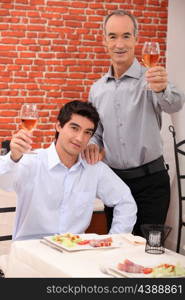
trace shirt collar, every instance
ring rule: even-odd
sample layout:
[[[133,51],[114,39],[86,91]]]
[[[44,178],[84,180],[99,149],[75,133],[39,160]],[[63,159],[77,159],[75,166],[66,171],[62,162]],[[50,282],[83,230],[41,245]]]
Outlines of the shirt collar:
[[[53,142],[49,147],[48,149],[47,147],[48,159],[48,168],[49,170],[53,168],[59,164],[60,165],[66,168],[66,167],[61,161],[56,150],[55,143]],[[81,165],[85,168],[87,166],[87,162],[86,161],[82,159],[81,154],[80,154],[78,158],[78,161],[70,168],[72,169],[76,168],[80,165]]]
[[[141,76],[142,72],[142,68],[140,64],[136,58],[135,58],[132,64],[126,72],[124,72],[120,78],[126,77],[125,76],[134,78],[139,79]],[[114,79],[112,66],[111,65],[108,71],[105,75],[105,80],[108,81],[110,79]]]

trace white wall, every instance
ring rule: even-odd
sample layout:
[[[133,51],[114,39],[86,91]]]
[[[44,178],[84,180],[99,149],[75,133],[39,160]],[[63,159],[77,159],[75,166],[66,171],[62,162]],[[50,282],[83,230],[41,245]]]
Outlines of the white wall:
[[[172,82],[180,89],[185,92],[185,0],[169,0],[168,15],[167,49],[166,53],[167,63],[167,68],[169,79]],[[173,153],[172,139],[166,125],[165,127],[165,137],[166,141],[169,140],[166,144],[168,156],[170,164],[171,172],[171,190],[172,194],[170,207],[166,224],[167,223],[173,227],[173,230],[169,237],[167,241],[167,246],[175,250],[178,216],[178,201],[177,186],[175,170],[174,164]],[[180,112],[176,113],[171,116],[172,123],[176,129],[177,142],[185,138],[185,106]],[[165,121],[165,126],[166,124],[170,123],[169,116],[166,123]],[[185,236],[185,232],[184,230],[181,235]],[[185,237],[184,236],[183,243],[185,246]],[[185,253],[181,248],[181,253]]]

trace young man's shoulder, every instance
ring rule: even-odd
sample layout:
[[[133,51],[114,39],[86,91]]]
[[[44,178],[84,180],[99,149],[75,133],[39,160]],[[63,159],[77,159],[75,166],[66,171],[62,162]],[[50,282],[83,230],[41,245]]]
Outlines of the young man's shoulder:
[[[47,149],[39,148],[37,149],[33,149],[33,155],[32,153],[28,154],[25,153],[21,159],[20,160],[20,164],[31,166],[32,166],[39,161],[44,160],[46,155],[47,155]]]
[[[99,171],[102,170],[102,171],[111,170],[111,169],[107,164],[102,161],[98,161],[98,162],[94,164],[90,164],[86,163],[87,168],[90,170],[95,170],[95,169]]]

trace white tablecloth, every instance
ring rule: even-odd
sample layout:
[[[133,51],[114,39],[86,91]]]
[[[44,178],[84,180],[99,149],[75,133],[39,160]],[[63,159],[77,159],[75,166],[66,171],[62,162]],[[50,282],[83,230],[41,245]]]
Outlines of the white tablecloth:
[[[145,253],[145,245],[133,245],[128,242],[123,242],[122,247],[113,249],[104,249],[87,250],[75,252],[61,252],[43,244],[38,240],[28,240],[24,241],[17,241],[12,243],[12,244],[7,266],[6,277],[62,277],[84,278],[83,277],[89,278],[110,277],[109,275],[105,275],[101,270],[101,266],[109,264],[117,265],[117,263],[122,261],[126,258],[143,265],[148,266],[153,266],[162,263],[175,263],[179,262],[185,266],[185,256],[176,253],[166,249],[165,254],[157,255],[149,254]]]

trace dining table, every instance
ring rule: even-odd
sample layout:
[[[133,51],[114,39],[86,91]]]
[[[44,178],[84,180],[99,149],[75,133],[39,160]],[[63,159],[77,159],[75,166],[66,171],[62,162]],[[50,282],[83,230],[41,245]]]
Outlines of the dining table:
[[[51,243],[47,243],[46,239],[29,239],[12,242],[10,252],[7,258],[7,263],[5,273],[5,278],[89,278],[94,278],[127,277],[126,271],[124,274],[117,272],[117,264],[124,262],[126,259],[137,264],[147,267],[152,267],[161,264],[179,264],[185,267],[185,256],[165,248],[164,254],[153,254],[145,252],[145,239],[138,239],[138,241],[130,234],[113,234],[107,236],[95,235],[98,239],[109,237],[113,239],[114,243],[112,247],[88,247],[78,250],[72,249],[66,250],[66,248],[56,247]],[[93,234],[85,234],[82,238],[89,239],[94,238]],[[145,274],[137,274],[138,277],[145,277]],[[132,277],[136,276],[133,272]]]

